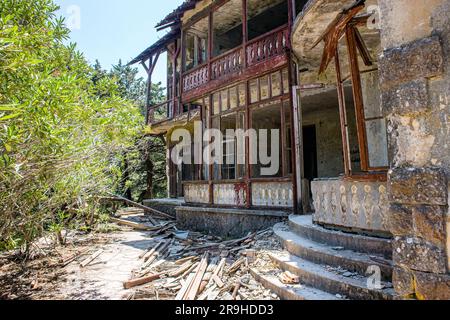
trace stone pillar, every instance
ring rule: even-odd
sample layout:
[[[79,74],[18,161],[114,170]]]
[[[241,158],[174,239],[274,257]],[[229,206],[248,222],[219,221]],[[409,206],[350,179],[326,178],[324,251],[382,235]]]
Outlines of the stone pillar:
[[[383,52],[380,58],[380,81],[383,109],[388,120],[389,154],[391,168],[388,179],[389,208],[388,213],[390,230],[394,236],[394,286],[400,298],[435,299],[450,299],[449,248],[449,188],[450,164],[450,0],[380,0],[381,18],[381,29]]]

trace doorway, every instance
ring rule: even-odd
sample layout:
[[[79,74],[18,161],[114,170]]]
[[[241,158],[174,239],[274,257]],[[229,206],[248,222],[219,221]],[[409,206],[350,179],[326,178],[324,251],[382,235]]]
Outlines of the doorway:
[[[303,126],[304,148],[304,178],[311,182],[318,177],[317,154],[317,146],[316,125]]]

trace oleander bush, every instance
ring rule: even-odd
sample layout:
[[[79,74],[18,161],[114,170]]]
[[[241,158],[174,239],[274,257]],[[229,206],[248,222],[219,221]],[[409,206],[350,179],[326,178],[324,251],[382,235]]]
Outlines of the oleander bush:
[[[99,198],[133,183],[123,178],[130,173],[124,173],[123,162],[131,154],[133,159],[140,159],[140,144],[144,120],[141,106],[123,92],[125,84],[118,73],[113,71],[106,76],[104,72],[91,66],[73,44],[68,44],[69,31],[64,24],[64,20],[55,16],[58,8],[51,0],[2,0],[0,6],[0,250],[19,248],[26,253],[32,241],[47,231],[60,235],[62,229],[70,227],[89,226],[95,221],[101,207]],[[145,87],[142,83],[137,87],[133,87],[137,101]],[[135,168],[126,168],[134,173],[140,162],[136,160]],[[136,180],[143,180],[142,173]]]

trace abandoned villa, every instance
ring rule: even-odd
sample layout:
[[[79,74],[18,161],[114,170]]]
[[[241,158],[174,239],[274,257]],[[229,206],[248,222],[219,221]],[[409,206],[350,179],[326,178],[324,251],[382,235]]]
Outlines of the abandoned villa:
[[[450,299],[450,213],[449,209],[450,143],[450,0],[186,0],[155,27],[168,33],[129,63],[142,65],[148,74],[150,85],[154,68],[161,54],[167,54],[167,95],[165,103],[154,105],[148,93],[147,122],[151,135],[164,136],[167,144],[168,199],[148,199],[145,204],[165,212],[176,213],[179,228],[230,237],[242,237],[249,233],[272,227],[290,255],[278,259],[279,267],[297,275],[306,286],[331,294],[345,291],[350,298],[369,299]],[[202,123],[202,130],[217,129],[225,135],[228,130],[279,130],[276,143],[280,148],[277,174],[269,175],[262,174],[266,163],[250,161],[250,149],[258,143],[248,135],[244,141],[245,162],[178,164],[171,160],[176,145],[169,136],[177,129],[185,129],[192,133],[197,122]],[[340,267],[363,276],[373,267],[380,269],[382,279],[392,284],[391,288],[366,288],[351,279],[334,278],[325,267]],[[237,145],[225,142],[223,156],[237,160]],[[282,297],[290,296],[267,280],[266,286]],[[192,155],[199,151],[192,144]]]

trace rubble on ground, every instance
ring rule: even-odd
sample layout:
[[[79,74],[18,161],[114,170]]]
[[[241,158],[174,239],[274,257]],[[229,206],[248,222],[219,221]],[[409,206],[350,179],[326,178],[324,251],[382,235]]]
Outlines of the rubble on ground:
[[[119,210],[106,230],[120,230],[107,234],[71,232],[66,235],[67,246],[54,249],[47,242],[39,248],[43,252],[40,258],[31,262],[36,267],[24,272],[19,263],[13,262],[0,267],[4,272],[3,282],[7,283],[0,294],[0,298],[9,299],[102,299],[115,298],[119,294],[118,298],[133,300],[277,300],[277,296],[262,286],[250,273],[250,269],[272,269],[275,267],[266,253],[281,250],[281,245],[270,229],[248,234],[240,239],[224,239],[195,232],[177,229],[174,221],[166,218],[146,214],[143,210],[131,208]],[[124,286],[122,291],[116,286],[105,286],[103,280],[116,281],[109,264],[125,260],[131,266],[128,280],[119,282]],[[146,248],[141,247],[128,259],[127,247],[122,244],[119,258],[114,251],[120,238],[126,235],[135,233],[145,240]],[[74,280],[79,283],[75,288]],[[78,280],[81,274],[84,280]],[[118,291],[111,294],[111,290]]]

